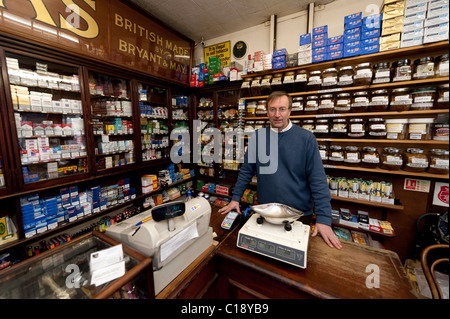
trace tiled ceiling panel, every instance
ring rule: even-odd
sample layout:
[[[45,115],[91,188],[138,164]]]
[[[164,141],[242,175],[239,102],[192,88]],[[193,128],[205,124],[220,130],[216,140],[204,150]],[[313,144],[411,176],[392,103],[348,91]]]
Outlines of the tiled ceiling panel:
[[[203,38],[207,40],[238,31],[261,24],[269,20],[271,15],[275,15],[279,18],[288,15],[307,9],[308,3],[312,2],[311,0],[129,0],[181,33],[198,43]],[[315,6],[326,4],[335,0],[318,0],[314,2]]]

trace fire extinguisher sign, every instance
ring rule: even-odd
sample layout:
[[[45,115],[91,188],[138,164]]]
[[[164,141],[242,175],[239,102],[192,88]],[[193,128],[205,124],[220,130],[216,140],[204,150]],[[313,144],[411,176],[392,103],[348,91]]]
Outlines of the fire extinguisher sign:
[[[433,205],[443,206],[445,207],[449,207],[449,183],[435,182],[435,187],[433,199]]]

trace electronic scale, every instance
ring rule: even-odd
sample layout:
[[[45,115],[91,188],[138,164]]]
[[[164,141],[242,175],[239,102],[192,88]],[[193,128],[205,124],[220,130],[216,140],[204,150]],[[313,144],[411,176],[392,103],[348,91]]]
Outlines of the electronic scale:
[[[238,236],[237,246],[244,249],[282,261],[301,268],[306,268],[307,262],[307,253],[309,241],[310,227],[296,220],[303,215],[303,213],[286,205],[274,203],[268,204],[256,205],[252,207],[254,213],[239,231]]]

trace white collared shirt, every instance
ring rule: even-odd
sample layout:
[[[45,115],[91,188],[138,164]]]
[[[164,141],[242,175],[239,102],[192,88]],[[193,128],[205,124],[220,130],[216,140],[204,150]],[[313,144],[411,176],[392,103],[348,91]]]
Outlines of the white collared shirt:
[[[271,125],[271,130],[277,133],[280,133],[288,131],[292,126],[292,123],[289,119],[289,122],[287,126],[280,132],[279,132],[277,128],[273,128]]]

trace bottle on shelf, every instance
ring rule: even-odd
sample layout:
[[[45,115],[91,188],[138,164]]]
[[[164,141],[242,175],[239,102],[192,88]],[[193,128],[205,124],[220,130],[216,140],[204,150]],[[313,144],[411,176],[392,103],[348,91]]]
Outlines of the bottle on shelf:
[[[187,193],[185,200],[185,202],[188,202],[193,199],[192,193],[191,190],[188,190]]]

